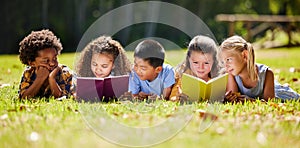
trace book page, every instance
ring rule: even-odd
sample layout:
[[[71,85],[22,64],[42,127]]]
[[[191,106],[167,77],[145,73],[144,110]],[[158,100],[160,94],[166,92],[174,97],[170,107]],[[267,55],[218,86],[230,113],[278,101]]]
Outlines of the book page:
[[[224,98],[226,92],[226,88],[228,80],[228,74],[225,74],[220,76],[215,79],[212,80],[214,81],[209,82],[210,86],[209,84],[209,93],[208,91],[207,97],[209,98],[209,102],[222,102]]]
[[[193,101],[206,101],[213,102],[217,101],[219,102],[223,101],[224,96],[225,94],[228,76],[228,74],[225,74],[210,80],[211,81],[205,82],[205,81],[201,79],[184,73],[182,76],[182,91],[187,95],[188,95],[192,102]]]
[[[191,76],[186,74],[183,74],[182,77],[182,92],[190,97],[188,98],[192,100],[190,101],[198,101],[200,97],[200,86],[197,80]]]
[[[207,84],[204,80],[200,79],[203,81],[198,81],[199,89],[199,101],[205,101],[209,99],[210,98],[206,96],[209,95],[210,91],[209,86],[211,84]]]
[[[201,101],[206,100],[207,84],[205,81],[199,78],[183,73],[182,78],[182,92],[189,96],[190,101]]]

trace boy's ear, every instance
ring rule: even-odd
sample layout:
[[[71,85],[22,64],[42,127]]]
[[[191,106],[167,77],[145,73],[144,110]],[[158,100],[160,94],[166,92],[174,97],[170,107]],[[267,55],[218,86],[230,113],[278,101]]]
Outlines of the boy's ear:
[[[155,68],[155,72],[158,73],[160,73],[162,70],[162,66],[159,66]]]

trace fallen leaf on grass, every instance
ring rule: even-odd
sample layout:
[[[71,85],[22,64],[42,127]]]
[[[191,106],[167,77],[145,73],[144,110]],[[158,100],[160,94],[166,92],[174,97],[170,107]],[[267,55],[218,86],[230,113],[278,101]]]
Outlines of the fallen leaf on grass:
[[[167,118],[174,116],[173,114],[167,114],[166,117]]]
[[[298,80],[298,78],[292,78],[293,83],[294,82],[297,82]]]
[[[280,81],[284,81],[285,79],[286,78],[281,78]]]
[[[75,109],[74,112],[77,113],[80,111],[77,109]]]
[[[202,133],[210,127],[214,122],[214,120],[215,122],[218,118],[219,117],[211,113],[209,113],[204,110],[199,109],[195,111],[197,112],[195,113],[198,113],[200,118],[202,118],[202,121],[200,125],[199,126],[199,130],[197,130],[201,133]]]
[[[272,107],[276,108],[277,110],[281,109],[282,110],[286,110],[286,105],[283,103],[278,103],[270,102],[269,106],[270,105]]]
[[[113,112],[112,114],[116,116],[119,116],[119,113]]]
[[[178,108],[176,106],[172,108],[172,111],[176,111]]]
[[[32,110],[28,107],[30,106],[24,105],[20,105],[19,110],[22,111],[30,111]]]
[[[221,112],[223,113],[229,113],[230,111],[231,110],[227,109],[223,111]]]
[[[71,107],[69,105],[67,108],[68,111],[73,111]]]
[[[216,114],[209,113],[204,110],[199,109],[195,111],[198,113],[199,113],[199,117],[202,118],[204,119],[202,120],[210,119],[214,121],[215,120],[217,120],[218,116],[214,115]]]
[[[277,103],[275,103],[271,102],[270,105],[270,106],[274,108],[279,109],[279,107]]]
[[[68,111],[78,113],[78,110],[76,109],[72,109],[72,107],[68,106],[67,105],[67,109]]]
[[[7,112],[16,112],[18,110],[14,109],[8,109]]]

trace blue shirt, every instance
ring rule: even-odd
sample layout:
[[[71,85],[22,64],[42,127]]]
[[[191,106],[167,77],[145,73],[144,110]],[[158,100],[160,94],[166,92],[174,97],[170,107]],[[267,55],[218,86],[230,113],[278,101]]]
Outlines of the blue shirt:
[[[175,83],[175,74],[172,66],[171,66],[167,64],[163,64],[163,68],[162,70],[154,80],[150,82],[147,80],[142,81],[138,76],[134,70],[130,73],[129,80],[129,91],[133,94],[138,94],[139,92],[143,92],[149,94],[155,94],[159,96],[163,94],[163,90],[171,86]]]

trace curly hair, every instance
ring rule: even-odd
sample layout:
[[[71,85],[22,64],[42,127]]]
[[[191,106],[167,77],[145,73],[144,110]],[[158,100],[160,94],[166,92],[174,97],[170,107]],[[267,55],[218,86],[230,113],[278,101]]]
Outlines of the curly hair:
[[[108,36],[100,36],[94,40],[89,43],[83,50],[80,55],[80,57],[77,63],[75,70],[78,76],[85,77],[95,77],[91,69],[91,63],[92,55],[97,53],[104,54],[108,54],[113,55],[114,60],[113,62],[115,66],[111,73],[113,73],[115,76],[120,75],[125,75],[130,73],[130,62],[127,57],[125,53],[125,51],[119,42],[115,40]]]
[[[60,54],[60,53],[63,48],[59,38],[56,37],[53,32],[48,30],[49,29],[44,29],[40,31],[33,31],[20,42],[19,45],[20,46],[19,51],[20,53],[19,58],[22,63],[26,65],[29,65],[29,63],[35,61],[35,59],[38,55],[38,51],[48,48],[55,48],[58,54]]]

